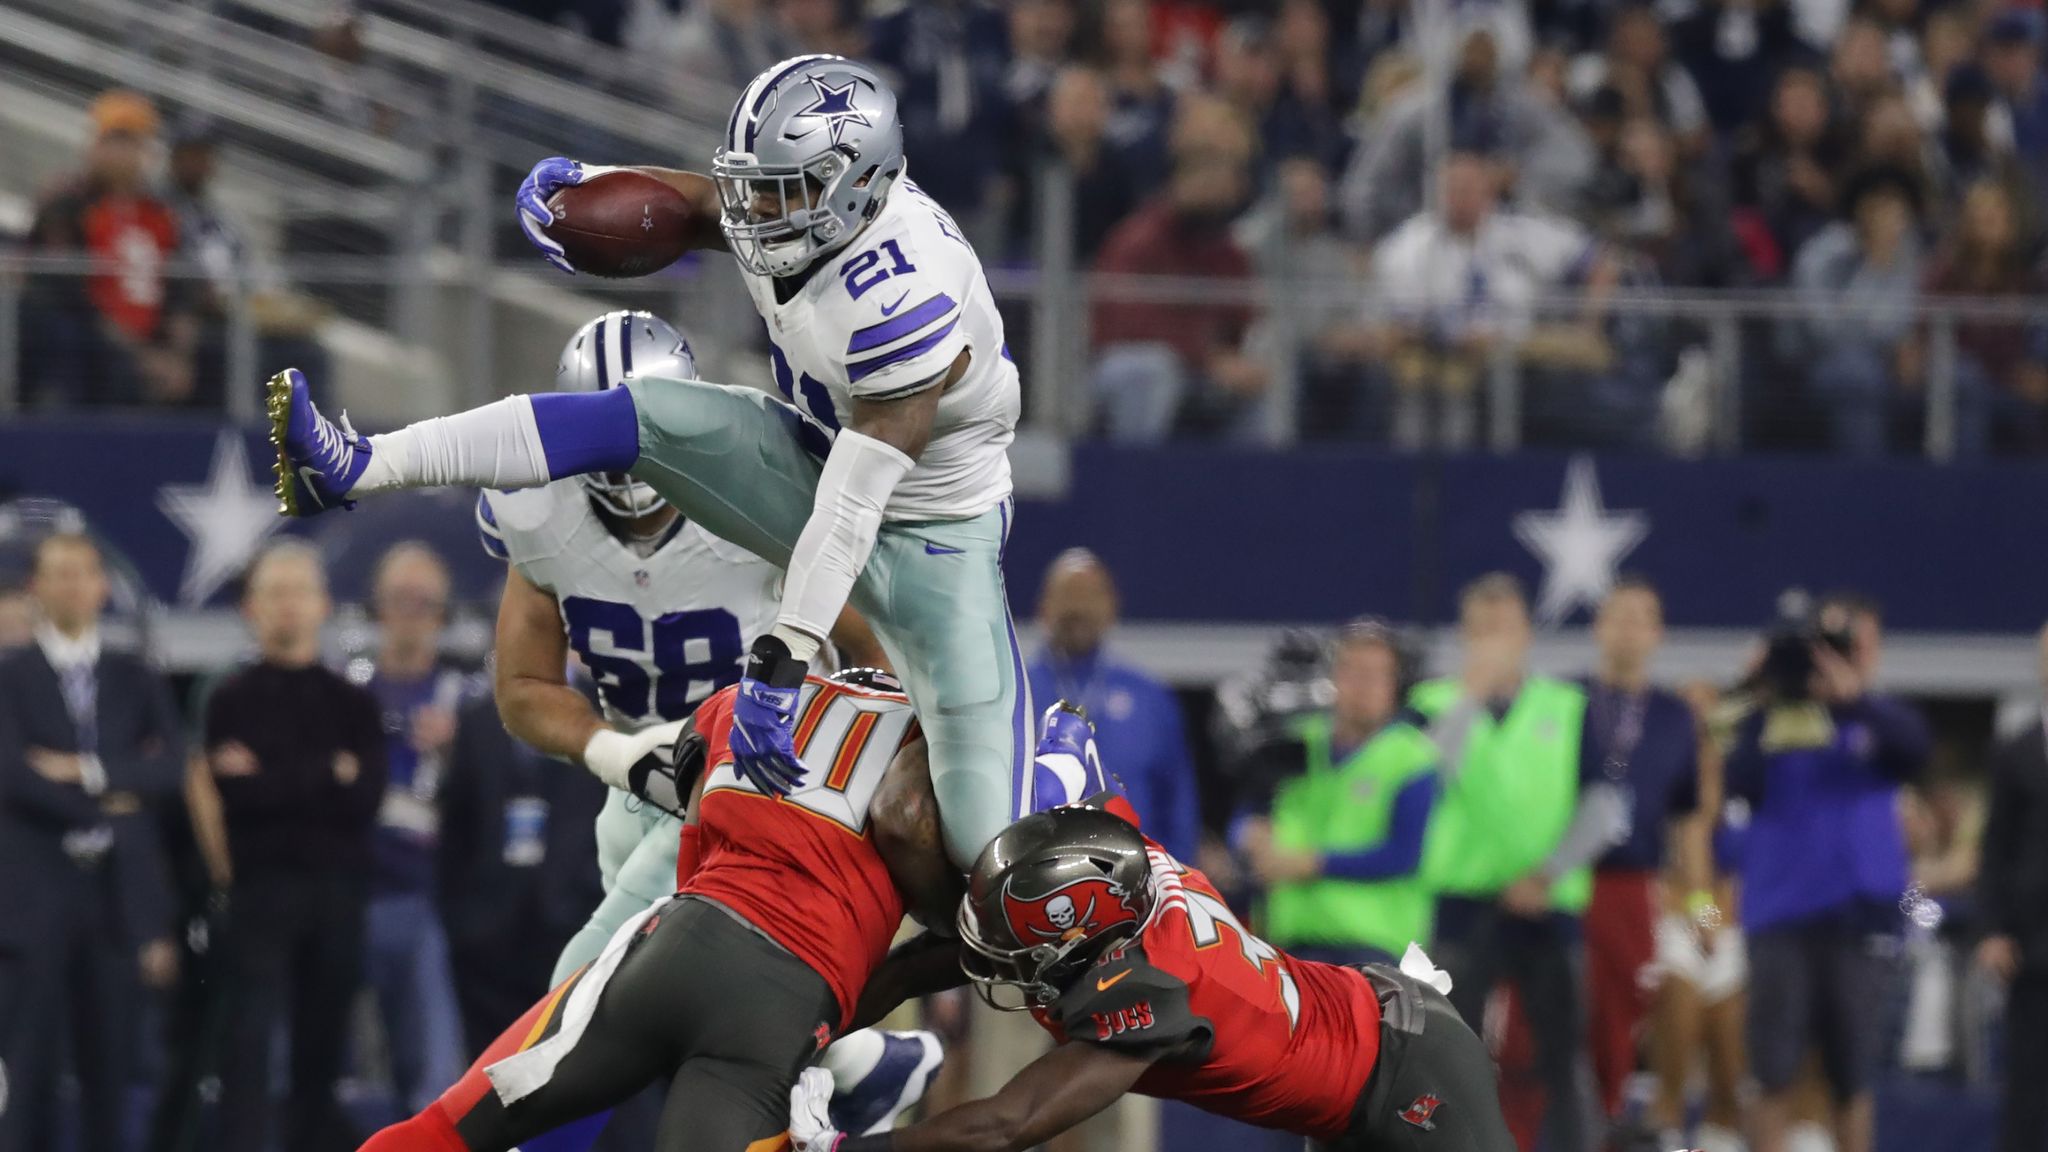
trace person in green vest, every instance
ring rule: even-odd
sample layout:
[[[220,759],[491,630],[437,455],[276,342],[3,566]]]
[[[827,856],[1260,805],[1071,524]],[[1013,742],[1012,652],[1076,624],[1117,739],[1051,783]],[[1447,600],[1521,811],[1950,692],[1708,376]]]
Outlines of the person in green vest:
[[[1586,696],[1577,684],[1528,673],[1526,665],[1531,636],[1528,604],[1519,581],[1505,573],[1492,573],[1467,584],[1460,597],[1461,666],[1458,676],[1418,684],[1410,699],[1442,751],[1444,788],[1425,841],[1421,877],[1438,892],[1432,958],[1454,978],[1451,1000],[1472,1027],[1480,1028],[1493,987],[1505,978],[1516,986],[1531,1030],[1544,1097],[1542,1146],[1554,1152],[1586,1152],[1596,1144],[1580,918],[1591,896],[1590,862],[1626,832],[1627,800],[1600,775],[1602,757],[1585,730]]]
[[[1261,931],[1265,938],[1297,957],[1340,964],[1397,962],[1410,942],[1428,944],[1434,897],[1418,875],[1427,825],[1440,790],[1437,748],[1418,726],[1422,719],[1402,709],[1405,657],[1396,634],[1379,620],[1361,620],[1342,628],[1331,646],[1330,675],[1334,696],[1330,709],[1295,721],[1299,766],[1273,790],[1268,816],[1248,818],[1241,837],[1256,875],[1266,889]]]

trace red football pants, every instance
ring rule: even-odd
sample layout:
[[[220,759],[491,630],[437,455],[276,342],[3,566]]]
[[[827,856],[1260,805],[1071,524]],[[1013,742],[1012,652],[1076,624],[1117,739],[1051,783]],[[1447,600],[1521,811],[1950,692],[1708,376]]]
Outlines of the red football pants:
[[[1618,1113],[1627,1081],[1637,1068],[1639,1031],[1651,1008],[1652,996],[1644,981],[1654,957],[1658,891],[1655,872],[1613,869],[1595,872],[1592,900],[1584,918],[1589,990],[1589,1028],[1592,1064],[1606,1114],[1611,1117]]]

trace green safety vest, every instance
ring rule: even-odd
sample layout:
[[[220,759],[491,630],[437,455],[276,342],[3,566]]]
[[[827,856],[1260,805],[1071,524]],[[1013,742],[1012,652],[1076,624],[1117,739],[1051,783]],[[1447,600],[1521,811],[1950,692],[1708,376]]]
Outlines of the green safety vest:
[[[1385,841],[1396,796],[1413,778],[1436,770],[1439,754],[1433,742],[1414,726],[1397,720],[1381,730],[1339,765],[1331,763],[1331,724],[1326,716],[1301,720],[1296,729],[1307,751],[1306,773],[1284,784],[1276,796],[1270,819],[1275,846],[1325,855],[1369,850]],[[1281,948],[1309,945],[1344,947],[1368,944],[1398,958],[1411,941],[1427,945],[1433,922],[1433,894],[1419,873],[1375,882],[1325,878],[1275,886],[1265,899],[1263,935]]]
[[[1485,710],[1473,721],[1455,777],[1447,780],[1425,843],[1423,873],[1439,892],[1489,898],[1540,866],[1560,844],[1577,806],[1579,758],[1586,698],[1578,686],[1545,677],[1530,677],[1524,682],[1505,717],[1497,721]],[[1592,896],[1590,867],[1560,876],[1551,889],[1552,907],[1575,914],[1583,911]],[[1436,679],[1418,686],[1411,695],[1411,707],[1434,719],[1462,695],[1459,683]]]

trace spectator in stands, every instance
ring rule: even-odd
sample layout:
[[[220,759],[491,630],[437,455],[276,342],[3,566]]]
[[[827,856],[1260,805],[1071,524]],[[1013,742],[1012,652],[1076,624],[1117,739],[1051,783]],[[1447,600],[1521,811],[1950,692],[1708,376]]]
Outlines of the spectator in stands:
[[[827,53],[855,57],[864,55],[866,43],[861,29],[844,20],[844,9],[838,0],[775,0],[775,17],[778,25],[789,42],[792,54]]]
[[[1102,56],[1111,91],[1112,110],[1107,129],[1110,142],[1127,158],[1139,182],[1138,192],[1142,197],[1156,190],[1170,173],[1168,139],[1175,112],[1174,92],[1165,84],[1153,54],[1150,0],[1105,0],[1101,18]]]
[[[1859,15],[1848,20],[1832,43],[1828,66],[1828,77],[1834,119],[1860,135],[1864,119],[1879,101],[1899,93],[1898,79],[1893,71],[1886,29],[1874,17]]]
[[[1938,193],[1930,166],[1929,142],[1916,121],[1905,98],[1893,91],[1875,98],[1866,108],[1862,117],[1859,143],[1853,161],[1854,170],[1882,168],[1905,174],[1912,180],[1915,191],[1915,231],[1924,234],[1931,234],[1930,210],[1937,201]]]
[[[1814,310],[1794,324],[1788,335],[1812,365],[1810,380],[1816,394],[1826,402],[1831,445],[1838,451],[1869,458],[1884,454],[1893,403],[1904,379],[1919,376],[1911,337],[1923,274],[1919,240],[1915,230],[1918,187],[1910,173],[1877,167],[1858,175],[1843,194],[1843,219],[1818,232],[1799,252],[1792,273],[1793,287]]]
[[[100,621],[110,591],[100,551],[84,534],[57,533],[38,542],[31,583],[40,618],[31,643],[0,658],[0,876],[0,1048],[7,1092],[0,1118],[0,1147],[26,1150],[59,1148],[61,1077],[65,1055],[79,1086],[79,1152],[124,1152],[130,1078],[135,1073],[141,964],[169,929],[162,854],[151,827],[160,805],[178,790],[183,762],[181,729],[167,686],[141,659],[102,647]]]
[[[1763,118],[1771,99],[1773,79],[1788,66],[1813,60],[1813,50],[1799,38],[1787,0],[1706,0],[1669,28],[1674,56],[1698,85],[1710,121],[1719,134],[1730,135]]]
[[[1824,601],[1818,619],[1825,632],[1850,637],[1848,653],[1820,640],[1808,645],[1809,666],[1764,664],[1756,679],[1759,704],[1737,725],[1726,764],[1726,789],[1750,805],[1751,819],[1742,856],[1742,921],[1752,962],[1749,1038],[1751,1068],[1763,1091],[1756,1110],[1757,1152],[1783,1152],[1807,1048],[1817,1047],[1833,1107],[1833,1135],[1839,1152],[1869,1152],[1873,1145],[1872,1079],[1885,1060],[1886,1006],[1894,990],[1893,955],[1908,867],[1897,810],[1899,785],[1914,781],[1925,768],[1930,740],[1925,723],[1911,706],[1871,687],[1881,652],[1881,621],[1874,604],[1847,593]]]
[[[443,560],[425,544],[409,541],[391,546],[378,561],[372,584],[372,609],[380,639],[365,686],[379,704],[386,741],[387,782],[373,840],[374,869],[367,915],[366,977],[375,997],[387,1044],[393,1085],[401,1115],[415,1112],[460,1073],[458,1022],[446,940],[436,913],[434,867],[439,836],[438,794],[467,676],[440,655],[448,608],[450,578]]]
[[[2014,152],[2030,164],[2037,188],[2048,188],[2048,78],[2042,74],[2042,12],[2014,7],[1994,17],[1986,31],[1983,61],[2009,123]]]
[[[1124,784],[1150,835],[1181,860],[1194,860],[1202,838],[1194,766],[1187,749],[1180,710],[1171,689],[1143,670],[1118,658],[1106,647],[1118,620],[1119,603],[1113,577],[1100,558],[1086,548],[1073,548],[1056,557],[1046,574],[1038,614],[1046,646],[1027,669],[1033,700],[1046,707],[1059,699],[1082,706],[1095,726],[1101,758]]]
[[[441,832],[435,869],[462,1021],[464,1060],[475,1058],[500,1032],[546,992],[555,960],[603,896],[597,869],[588,866],[596,853],[595,824],[607,791],[594,777],[543,757],[507,733],[488,693],[467,701],[460,710],[439,797]]]
[[[1235,834],[1267,894],[1260,933],[1292,955],[1339,964],[1397,963],[1410,943],[1429,942],[1434,898],[1420,873],[1424,835],[1442,786],[1437,748],[1402,709],[1405,658],[1397,638],[1384,624],[1368,620],[1347,625],[1332,644],[1331,670],[1334,698],[1328,711],[1298,721],[1300,760],[1270,800],[1270,815],[1251,816]]]
[[[2004,141],[1995,138],[1991,125],[1996,93],[1986,72],[1974,63],[1966,63],[1950,72],[1942,89],[1943,113],[1932,147],[1941,186],[1944,219],[1952,219],[1962,210],[1965,194],[1981,181],[1992,181],[2003,187],[2016,234],[2014,238],[2021,251],[2032,252],[2041,234],[2041,208],[2032,176]]]
[[[1833,219],[1837,180],[1849,157],[1847,143],[1831,123],[1825,88],[1819,74],[1806,67],[1793,67],[1780,74],[1772,90],[1767,118],[1743,133],[1736,146],[1735,171],[1736,199],[1747,215],[1740,225],[1754,261],[1771,280],[1781,276],[1801,247]]]
[[[399,127],[398,111],[380,97],[381,79],[376,68],[369,62],[360,13],[344,9],[314,33],[309,44],[321,58],[317,78],[313,83],[313,100],[325,114],[358,130],[388,137],[396,134]],[[499,0],[507,6],[540,16],[528,6],[548,8],[558,7],[557,0]]]
[[[1005,94],[1015,120],[1012,132],[1017,139],[1028,139],[1042,114],[1049,91],[1071,60],[1076,18],[1073,0],[1019,0],[1007,6],[1009,49],[1010,56],[1004,82]]]
[[[1328,104],[1321,73],[1306,73],[1299,67],[1283,71],[1283,61],[1273,25],[1261,16],[1242,16],[1225,26],[1217,38],[1213,60],[1214,92],[1235,107],[1253,129],[1263,154],[1272,160],[1299,154],[1327,160],[1337,154],[1341,130]]]
[[[1976,33],[1967,10],[1946,6],[1926,13],[1918,41],[1920,61],[1919,73],[1907,79],[1906,93],[1917,118],[1930,135],[1940,133],[1944,123],[1944,89],[1953,73],[1966,65],[1976,67]]]
[[[1609,848],[1595,863],[1593,894],[1585,916],[1593,1064],[1607,1117],[1619,1119],[1625,1086],[1637,1067],[1638,1036],[1650,1008],[1660,874],[1677,879],[1693,912],[1713,903],[1708,817],[1700,813],[1699,740],[1691,708],[1677,695],[1650,683],[1650,666],[1664,637],[1662,602],[1656,587],[1640,577],[1623,577],[1601,603],[1593,627],[1599,665],[1586,680],[1586,731],[1602,750],[1601,777],[1618,786],[1630,806],[1626,838]]]
[[[1363,366],[1373,358],[1377,347],[1367,309],[1350,288],[1366,269],[1359,251],[1336,231],[1330,201],[1330,182],[1325,168],[1311,156],[1295,156],[1277,164],[1272,188],[1259,206],[1237,223],[1236,238],[1285,310],[1286,321],[1303,350],[1300,362],[1282,366],[1300,379],[1296,425],[1301,437],[1344,438],[1360,436],[1370,416]]]
[[[1513,980],[1528,1018],[1546,1102],[1542,1139],[1545,1149],[1588,1152],[1595,1134],[1587,1040],[1580,918],[1591,896],[1590,863],[1616,839],[1627,811],[1618,788],[1601,774],[1602,755],[1586,723],[1586,696],[1577,685],[1527,672],[1530,627],[1526,598],[1513,576],[1494,572],[1468,583],[1460,597],[1461,668],[1458,676],[1418,685],[1409,702],[1423,715],[1441,752],[1445,783],[1424,848],[1424,875],[1438,893],[1432,958],[1453,976],[1452,1001],[1469,1025],[1480,1028],[1496,982]]]
[[[1363,70],[1347,61],[1339,68],[1337,47],[1332,40],[1329,14],[1318,0],[1282,0],[1273,26],[1273,46],[1278,67],[1283,100],[1298,105],[1312,130],[1316,157],[1326,165],[1339,164],[1348,145],[1340,118],[1354,99]],[[1300,149],[1275,149],[1282,152]]]
[[[1449,157],[1442,173],[1440,207],[1418,214],[1386,237],[1374,254],[1373,284],[1389,319],[1380,341],[1397,387],[1393,438],[1398,447],[1413,450],[1431,444],[1454,450],[1470,446],[1477,436],[1476,390],[1493,354],[1502,346],[1545,366],[1604,368],[1610,356],[1600,324],[1619,270],[1593,239],[1575,225],[1556,218],[1499,210],[1501,172],[1492,157],[1461,151]],[[1576,318],[1538,317],[1538,300],[1576,282],[1585,285]]]
[[[1730,224],[1724,183],[1709,171],[1709,162],[1688,159],[1672,134],[1654,119],[1604,120],[1602,114],[1618,116],[1623,100],[1609,88],[1596,93],[1589,128],[1601,152],[1601,165],[1586,198],[1586,217],[1600,237],[1643,258],[1663,284],[1678,287],[1729,288],[1749,282],[1754,276]]]
[[[2048,710],[2018,733],[2000,744],[1993,755],[1979,881],[1981,909],[1988,933],[1977,949],[1977,964],[2007,984],[2005,1031],[2006,1059],[1999,1152],[2035,1152],[2048,1144],[2048,1095],[2041,1088],[2048,1080]],[[2044,700],[2048,700],[2048,626],[2038,635],[2039,678]]]
[[[280,1147],[315,1152],[354,1148],[353,1127],[333,1095],[345,1056],[350,1009],[361,983],[365,910],[372,863],[372,833],[385,783],[385,742],[375,698],[319,664],[321,630],[330,612],[323,567],[312,547],[295,541],[273,545],[254,561],[247,578],[242,609],[258,646],[258,660],[223,679],[207,701],[203,739],[225,820],[231,872],[231,924],[218,944],[229,998],[219,1073],[222,1152],[265,1152],[269,1127],[272,1037],[282,1023],[289,1033],[291,1075]]]
[[[0,653],[24,647],[33,642],[36,623],[36,611],[33,599],[27,587],[0,583]]]
[[[1035,120],[1013,170],[1008,249],[1012,259],[1032,263],[1044,239],[1070,239],[1076,266],[1092,264],[1105,238],[1130,212],[1136,201],[1139,183],[1125,154],[1111,144],[1107,132],[1111,109],[1106,81],[1098,69],[1072,64],[1060,70],[1046,94],[1042,119]],[[1050,237],[1043,232],[1043,180],[1070,179],[1072,183],[1071,229]]]
[[[1424,208],[1429,180],[1430,140],[1437,124],[1447,120],[1452,150],[1495,152],[1513,172],[1516,197],[1525,208],[1560,210],[1574,203],[1592,172],[1593,154],[1582,130],[1567,112],[1537,95],[1501,68],[1493,34],[1481,26],[1465,34],[1454,73],[1445,91],[1421,85],[1387,107],[1364,132],[1338,187],[1340,210],[1348,234],[1359,240],[1374,241]]]
[[[736,95],[752,78],[795,52],[792,45],[774,21],[766,0],[703,0],[688,5],[682,20],[675,27],[665,47],[668,64],[680,74],[724,84]]]
[[[937,0],[901,7],[874,20],[868,30],[868,61],[881,67],[893,86],[904,127],[904,152],[917,160],[917,184],[958,218],[973,240],[986,229],[981,210],[1001,161],[1006,114],[1007,26],[1001,11],[978,0]]]
[[[1103,299],[1095,303],[1092,333],[1097,349],[1092,384],[1110,438],[1127,442],[1158,442],[1178,429],[1253,439],[1267,434],[1269,369],[1245,350],[1256,312],[1250,299],[1194,304],[1137,299]],[[1245,203],[1254,144],[1250,132],[1234,109],[1210,97],[1187,97],[1175,117],[1173,176],[1166,189],[1115,228],[1106,240],[1095,264],[1098,273],[1202,279],[1219,285],[1242,284],[1248,297],[1255,286],[1250,261],[1230,235],[1229,220]]]
[[[1984,456],[1996,439],[2032,456],[2048,450],[2048,350],[2041,349],[2035,333],[2025,321],[2016,317],[2002,320],[1959,319],[1954,324],[1956,413],[1954,451],[1962,459]],[[1927,281],[1928,295],[2019,300],[2048,290],[2020,241],[2008,184],[1987,178],[1972,185],[1964,196],[1954,233],[1934,257]],[[1923,329],[1907,359],[1924,380],[1928,371],[1927,334]]]
[[[1711,144],[1711,132],[1700,91],[1683,65],[1671,59],[1665,30],[1656,10],[1647,5],[1632,3],[1612,13],[1605,54],[1590,55],[1573,62],[1568,79],[1570,95],[1582,103],[1604,88],[1619,95],[1623,119],[1650,118],[1669,130],[1688,156],[1697,156]]]
[[[192,396],[195,326],[186,306],[187,285],[166,275],[164,266],[179,253],[178,226],[170,209],[147,190],[147,167],[160,122],[153,104],[136,93],[116,90],[102,94],[90,108],[95,135],[81,172],[40,204],[28,241],[32,251],[93,257],[100,265],[91,275],[49,275],[32,279],[24,301],[23,392],[35,402],[62,405],[182,404]]]

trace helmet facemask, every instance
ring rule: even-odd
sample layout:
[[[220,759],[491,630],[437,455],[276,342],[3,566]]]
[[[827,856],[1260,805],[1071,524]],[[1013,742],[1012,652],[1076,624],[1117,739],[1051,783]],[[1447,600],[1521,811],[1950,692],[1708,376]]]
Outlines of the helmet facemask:
[[[820,257],[846,244],[865,221],[834,210],[833,203],[850,179],[857,185],[879,174],[871,168],[855,175],[858,153],[847,144],[799,166],[762,165],[753,154],[720,151],[713,159],[713,176],[721,199],[721,227],[735,258],[751,274],[783,277],[797,274]],[[755,213],[757,200],[782,206],[779,215],[764,217]]]
[[[666,502],[649,485],[621,472],[583,474],[578,477],[591,499],[604,511],[624,521],[633,521],[663,508]]]

